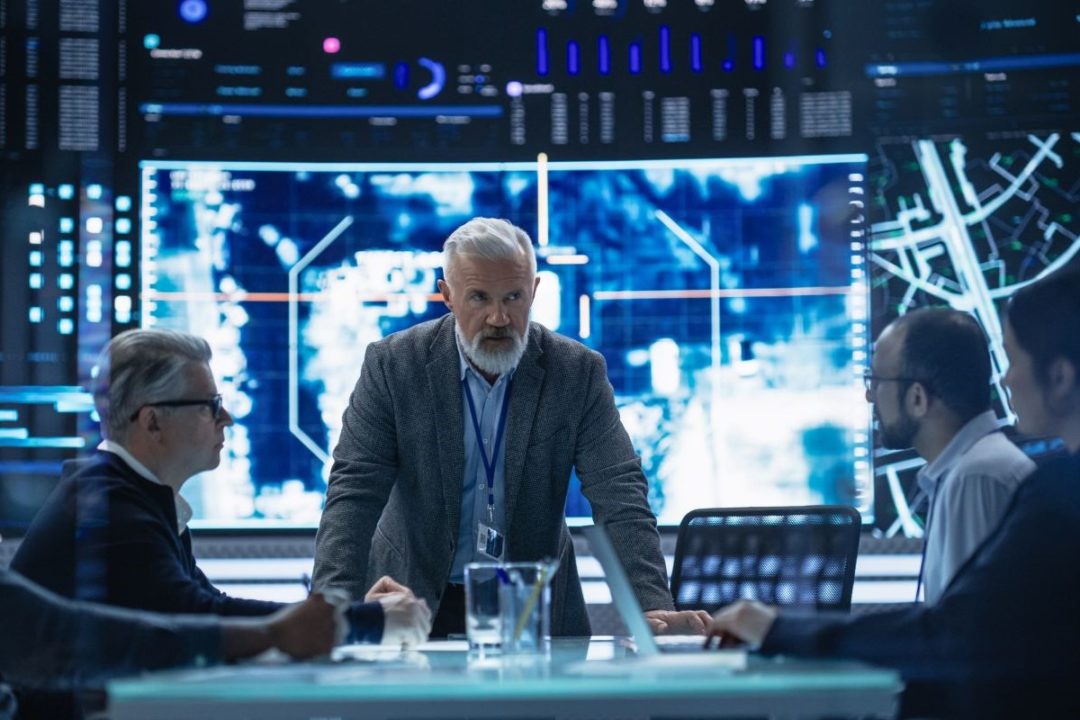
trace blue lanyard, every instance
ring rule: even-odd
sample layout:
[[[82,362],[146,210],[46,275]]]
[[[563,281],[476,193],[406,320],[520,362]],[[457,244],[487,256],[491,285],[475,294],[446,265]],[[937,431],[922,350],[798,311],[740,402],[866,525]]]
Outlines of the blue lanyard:
[[[483,464],[487,481],[487,498],[488,518],[489,522],[494,522],[495,503],[494,492],[494,482],[498,455],[505,429],[512,386],[512,378],[507,378],[507,383],[500,415],[496,421],[497,428],[495,442],[490,460],[484,448],[481,427],[476,413],[474,401],[468,384],[467,377],[463,377],[462,382],[475,432],[477,445]]]

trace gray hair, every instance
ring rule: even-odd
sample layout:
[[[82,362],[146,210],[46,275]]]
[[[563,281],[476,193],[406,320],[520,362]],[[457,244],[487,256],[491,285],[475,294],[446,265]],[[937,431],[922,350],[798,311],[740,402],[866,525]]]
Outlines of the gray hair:
[[[478,217],[470,220],[455,230],[445,241],[443,247],[443,271],[444,277],[448,276],[455,259],[459,256],[479,258],[490,260],[527,260],[532,274],[536,274],[537,266],[535,253],[531,239],[524,230],[505,220],[490,218]]]
[[[151,403],[176,398],[170,397],[185,392],[184,370],[193,363],[209,363],[212,353],[208,344],[204,339],[182,332],[153,329],[132,329],[119,334],[108,343],[99,356],[92,386],[95,407],[100,417],[103,437],[119,441],[124,440],[130,430],[131,416],[143,406]]]

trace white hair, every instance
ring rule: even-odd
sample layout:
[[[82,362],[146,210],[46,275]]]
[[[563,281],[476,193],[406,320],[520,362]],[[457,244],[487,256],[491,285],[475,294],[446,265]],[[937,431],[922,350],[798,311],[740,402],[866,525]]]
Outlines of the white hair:
[[[479,258],[490,260],[528,260],[531,274],[535,276],[537,268],[536,257],[531,239],[524,230],[505,220],[490,218],[478,217],[470,220],[455,230],[445,241],[443,247],[443,277],[448,277],[455,260],[459,256]]]
[[[113,337],[100,354],[92,387],[94,403],[101,420],[102,433],[104,437],[122,442],[127,437],[131,424],[131,415],[147,404],[168,399],[185,391],[187,382],[184,371],[192,363],[208,364],[211,358],[211,349],[204,339],[189,334],[169,330],[147,329],[132,329]]]

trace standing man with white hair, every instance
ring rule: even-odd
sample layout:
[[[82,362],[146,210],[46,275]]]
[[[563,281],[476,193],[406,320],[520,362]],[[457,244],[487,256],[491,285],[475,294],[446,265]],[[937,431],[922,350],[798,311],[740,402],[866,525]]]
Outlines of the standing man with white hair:
[[[464,566],[472,561],[532,561],[558,557],[562,566],[552,583],[552,635],[589,635],[590,628],[563,509],[572,470],[576,471],[597,523],[605,524],[655,632],[703,632],[707,615],[674,612],[654,517],[647,503],[647,487],[641,466],[617,412],[602,355],[529,320],[538,280],[533,246],[526,232],[503,220],[475,218],[454,231],[444,243],[444,278],[438,285],[450,314],[392,335],[368,347],[360,376],[345,413],[316,544],[315,585],[333,585],[356,591],[383,574],[396,576],[437,609],[432,636],[464,632]]]

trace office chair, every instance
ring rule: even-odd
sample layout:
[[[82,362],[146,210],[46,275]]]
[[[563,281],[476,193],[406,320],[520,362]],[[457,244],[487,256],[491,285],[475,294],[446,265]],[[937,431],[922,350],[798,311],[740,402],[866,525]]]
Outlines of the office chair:
[[[850,506],[827,506],[698,509],[687,514],[681,522],[676,545],[671,590],[677,609],[714,611],[740,599],[754,599],[771,605],[810,610],[849,610],[861,528],[861,516]]]

